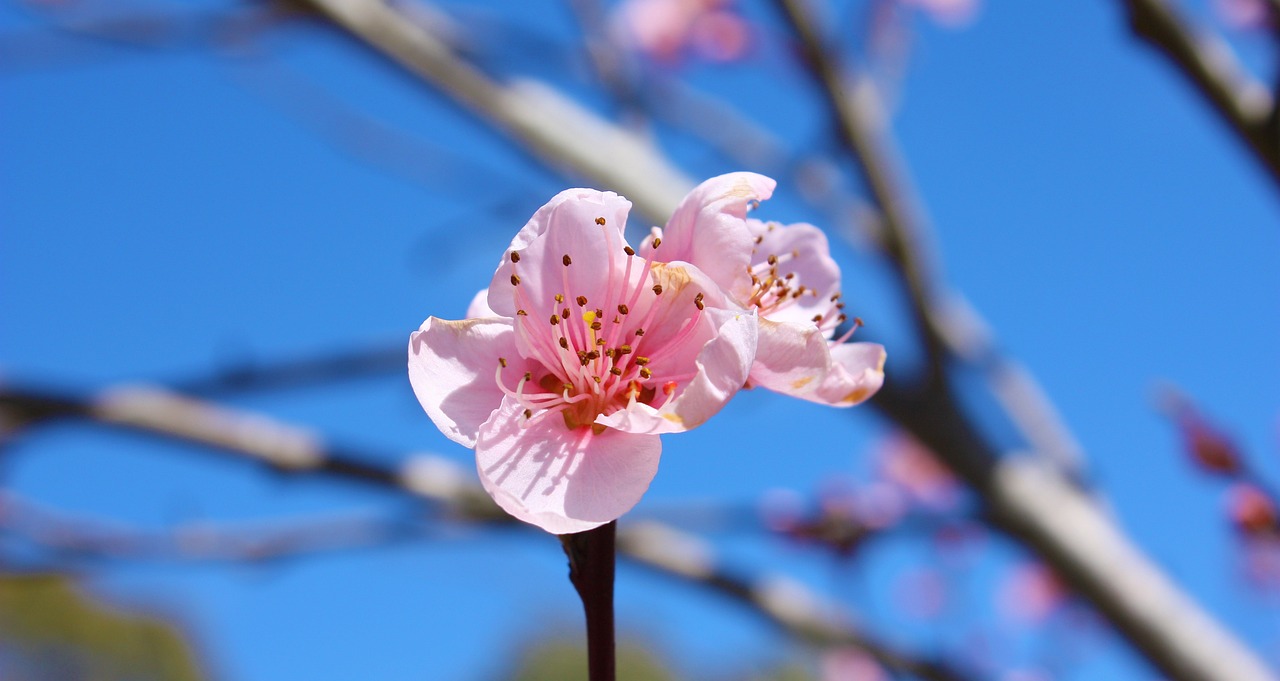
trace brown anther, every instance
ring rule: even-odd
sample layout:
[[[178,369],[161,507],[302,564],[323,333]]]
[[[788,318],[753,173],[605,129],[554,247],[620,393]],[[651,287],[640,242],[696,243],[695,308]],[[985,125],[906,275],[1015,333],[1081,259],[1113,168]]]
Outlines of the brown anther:
[[[571,265],[572,261],[569,255],[566,254],[562,256],[562,262],[565,267]]]
[[[634,358],[635,365],[636,364],[639,366],[645,366],[651,361],[649,357],[643,356],[638,356]]]
[[[637,328],[634,333],[637,336],[644,336],[645,334],[644,329],[642,328]]]
[[[624,246],[624,252],[629,256],[633,256],[635,255],[635,251],[629,246]]]
[[[767,257],[767,261],[769,265],[776,265],[778,261],[778,256],[772,254]]]
[[[632,346],[625,344],[616,349],[616,352],[621,355],[630,354],[632,351]]]
[[[759,244],[764,240],[764,236],[760,235],[755,238],[754,243],[758,245]]]
[[[561,317],[564,319],[570,319],[571,315],[571,310],[566,306],[561,312]]]
[[[816,315],[811,319],[816,323],[820,323],[824,320],[824,315],[818,314],[820,315]]]
[[[610,369],[610,374],[617,376],[622,376],[622,370],[615,366]]]
[[[835,293],[837,294],[832,295],[829,300],[830,302],[834,302],[838,300],[839,299],[841,295],[840,293]]]
[[[595,311],[595,316],[596,320],[603,319],[604,315],[604,313],[602,309],[598,308]]]
[[[794,248],[791,252],[792,259],[793,258],[797,258],[797,260],[800,256],[799,251],[795,249]]]
[[[595,220],[596,224],[602,226],[606,224],[606,219],[603,217],[597,217]]]
[[[526,419],[531,418],[533,412],[529,409],[525,409],[523,413],[523,414]]]
[[[556,314],[552,314],[549,321],[551,325],[558,325],[560,322],[560,317]]]
[[[660,284],[657,284],[652,287],[653,292],[657,295],[661,295],[663,289]]]
[[[524,380],[528,381],[532,379],[532,373],[528,371],[526,371],[524,375]]]
[[[629,313],[629,307],[625,304],[619,304],[617,309],[619,313],[625,315]]]
[[[590,325],[590,329],[598,331],[602,329],[602,322],[596,321]]]
[[[559,345],[564,349],[568,349],[568,343],[567,338],[563,336],[559,338]]]
[[[843,310],[845,308],[845,304],[843,303],[836,303],[835,308],[839,310]]]
[[[588,300],[586,296],[580,295],[576,299],[577,304],[580,306],[584,306],[587,304]]]
[[[518,275],[512,274],[510,278],[511,285],[519,285],[520,279]]]
[[[652,248],[656,248],[655,249],[659,247],[662,241],[660,237],[654,237],[652,241]]]
[[[526,311],[522,309],[518,309],[516,314],[518,315],[516,316],[527,316],[527,312]]]
[[[612,359],[616,359],[617,353],[616,349],[612,348],[607,348],[604,352],[605,357]]]
[[[704,293],[698,293],[694,299],[694,305],[700,310],[704,310],[704,301],[703,303]]]
[[[601,346],[605,345],[606,341],[604,338],[597,338],[595,344],[597,346]]]
[[[554,298],[557,303],[563,303],[564,299],[564,298],[563,294],[559,293],[555,294]]]
[[[510,259],[512,263],[518,263],[520,259],[520,255],[514,251],[510,253]]]
[[[842,323],[847,320],[847,316],[844,314],[840,314],[837,318],[837,323]]]
[[[793,279],[796,273],[792,272],[788,272],[784,277],[784,279],[789,280]]]
[[[853,321],[853,323],[856,327],[860,327],[864,325],[863,320],[859,317],[855,317]]]
[[[647,379],[651,377],[652,373],[650,369],[646,367],[642,367],[639,372],[639,375],[643,378]]]
[[[600,354],[598,351],[592,350],[585,355],[588,360],[594,360],[599,358]]]
[[[615,315],[614,319],[613,317],[612,323],[616,324],[620,324],[621,320],[620,316],[616,315]]]
[[[594,381],[598,384],[599,384],[603,381],[602,380],[600,376],[595,376],[593,375],[592,377]]]
[[[498,358],[499,363],[502,368],[506,368],[508,366],[507,363],[506,359],[502,357]]]

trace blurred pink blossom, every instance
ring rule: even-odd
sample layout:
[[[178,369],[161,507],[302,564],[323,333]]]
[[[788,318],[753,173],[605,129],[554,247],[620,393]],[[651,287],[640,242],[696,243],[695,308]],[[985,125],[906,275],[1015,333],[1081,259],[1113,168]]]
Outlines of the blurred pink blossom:
[[[1216,14],[1226,25],[1238,29],[1248,29],[1264,27],[1269,19],[1269,10],[1264,0],[1214,0],[1213,7]]]
[[[839,648],[828,651],[823,655],[821,665],[821,681],[887,681],[888,677],[881,666],[873,659],[864,652],[851,648]]]
[[[1006,576],[1000,589],[999,600],[1001,610],[1009,619],[1029,623],[1037,623],[1046,619],[1060,608],[1067,600],[1068,592],[1059,578],[1046,566],[1037,562],[1027,562],[1013,568]]]
[[[939,512],[952,510],[958,505],[960,498],[960,487],[950,472],[941,464],[930,450],[909,434],[901,432],[895,432],[884,439],[877,447],[876,455],[881,476],[887,481],[901,488],[910,498],[912,502]]]
[[[918,9],[924,12],[940,24],[950,27],[957,28],[965,26],[972,22],[976,15],[979,8],[979,0],[898,0],[901,4]]]
[[[625,0],[618,8],[616,19],[623,35],[632,42],[638,51],[659,62],[674,63],[689,55],[712,62],[726,62],[738,59],[745,55],[750,46],[751,30],[745,19],[732,8],[733,0]]]

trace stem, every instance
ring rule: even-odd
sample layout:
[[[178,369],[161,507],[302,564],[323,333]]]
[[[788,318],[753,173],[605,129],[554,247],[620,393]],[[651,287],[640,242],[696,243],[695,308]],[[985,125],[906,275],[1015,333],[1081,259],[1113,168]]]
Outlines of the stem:
[[[614,593],[616,520],[594,529],[574,534],[559,535],[569,562],[569,576],[582,601],[586,619],[589,681],[615,681],[616,670],[613,597]]]

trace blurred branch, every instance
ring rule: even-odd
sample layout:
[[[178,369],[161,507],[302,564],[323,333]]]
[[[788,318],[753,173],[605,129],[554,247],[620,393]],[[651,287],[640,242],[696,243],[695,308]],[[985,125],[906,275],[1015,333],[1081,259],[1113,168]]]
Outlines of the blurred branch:
[[[445,458],[415,453],[398,466],[376,463],[377,456],[330,447],[314,432],[256,414],[237,411],[153,387],[129,386],[109,390],[92,399],[78,399],[0,385],[0,436],[54,420],[80,419],[204,447],[213,452],[262,463],[285,475],[316,474],[380,487],[423,499],[458,520],[527,528],[497,507],[470,474]],[[861,632],[842,615],[824,607],[820,598],[800,584],[774,578],[747,579],[731,577],[720,565],[711,546],[664,525],[651,521],[619,528],[617,539],[620,557],[663,574],[737,598],[793,636],[819,646],[845,645],[859,648],[889,668],[913,674],[928,681],[966,681],[964,677],[945,664],[905,654]]]
[[[139,561],[230,562],[262,562],[311,556],[316,554],[373,547],[421,536],[428,532],[424,527],[369,513],[352,513],[283,521],[262,521],[229,525],[203,521],[193,521],[166,529],[149,531],[54,509],[6,490],[0,492],[0,535],[8,534],[61,557]]]
[[[1273,182],[1280,184],[1280,138],[1273,97],[1262,84],[1252,79],[1239,64],[1229,46],[1217,36],[1200,34],[1178,12],[1169,0],[1121,0],[1128,12],[1130,24],[1134,34],[1162,54],[1200,93],[1247,146],[1269,174]]]
[[[928,371],[925,377],[927,383],[945,383],[944,349],[937,321],[933,318],[934,288],[922,259],[921,232],[917,203],[900,168],[899,156],[887,136],[880,134],[878,127],[884,117],[874,85],[868,80],[862,81],[843,69],[800,0],[776,0],[799,43],[801,56],[818,84],[836,123],[839,139],[857,166],[878,212],[880,245],[894,267],[908,296],[910,310],[926,353]]]
[[[982,495],[992,523],[1035,550],[1165,674],[1179,681],[1259,681],[1273,678],[1260,661],[1199,609],[1123,537],[1097,505],[1061,474],[1043,471],[1021,459],[1004,460],[967,417],[945,386],[934,380],[920,389],[891,379],[873,403],[936,452],[959,475]],[[664,218],[692,184],[652,149],[546,89],[499,84],[459,61],[442,43],[397,17],[395,10],[375,0],[310,0],[312,5],[369,44],[472,108],[540,155],[545,160],[629,196],[652,217]],[[933,304],[924,287],[912,234],[903,231],[889,236],[911,290],[922,333],[936,335],[925,306]],[[870,169],[868,179],[892,230],[915,227],[897,192],[896,174],[884,172],[887,162]],[[843,82],[817,48],[806,50],[828,64],[822,74],[829,93],[842,92]],[[872,136],[861,159],[879,162],[888,157]],[[838,110],[846,110],[852,105],[843,97],[829,94]],[[854,137],[871,132],[858,127],[843,134]],[[618,172],[619,168],[643,168],[645,172]],[[803,30],[808,21],[800,16],[797,26]],[[859,147],[861,138],[845,140]]]

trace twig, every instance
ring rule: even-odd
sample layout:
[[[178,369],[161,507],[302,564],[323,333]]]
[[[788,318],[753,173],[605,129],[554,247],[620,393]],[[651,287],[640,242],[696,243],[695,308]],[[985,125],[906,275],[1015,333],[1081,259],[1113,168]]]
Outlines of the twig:
[[[456,519],[496,525],[525,527],[500,510],[469,474],[443,457],[416,453],[398,468],[374,462],[388,458],[333,448],[311,431],[258,415],[232,410],[154,387],[130,386],[107,391],[93,399],[78,399],[0,385],[0,438],[49,421],[75,419],[136,431],[179,442],[201,445],[206,451],[267,464],[284,475],[316,474],[396,491],[427,501]],[[964,677],[942,664],[904,653],[858,630],[844,618],[822,607],[820,598],[801,585],[763,577],[757,581],[727,578],[709,545],[659,523],[650,521],[620,529],[616,545],[622,558],[673,577],[735,597],[794,637],[818,645],[844,645],[859,648],[891,669],[912,673],[927,681],[965,681]],[[784,595],[775,585],[789,583]]]
[[[1271,177],[1272,181],[1280,185],[1280,139],[1276,128],[1273,98],[1262,84],[1252,79],[1240,66],[1228,45],[1216,36],[1198,34],[1167,0],[1121,0],[1128,11],[1131,28],[1136,35],[1162,54],[1178,69],[1213,107],[1224,121],[1247,146]]]

